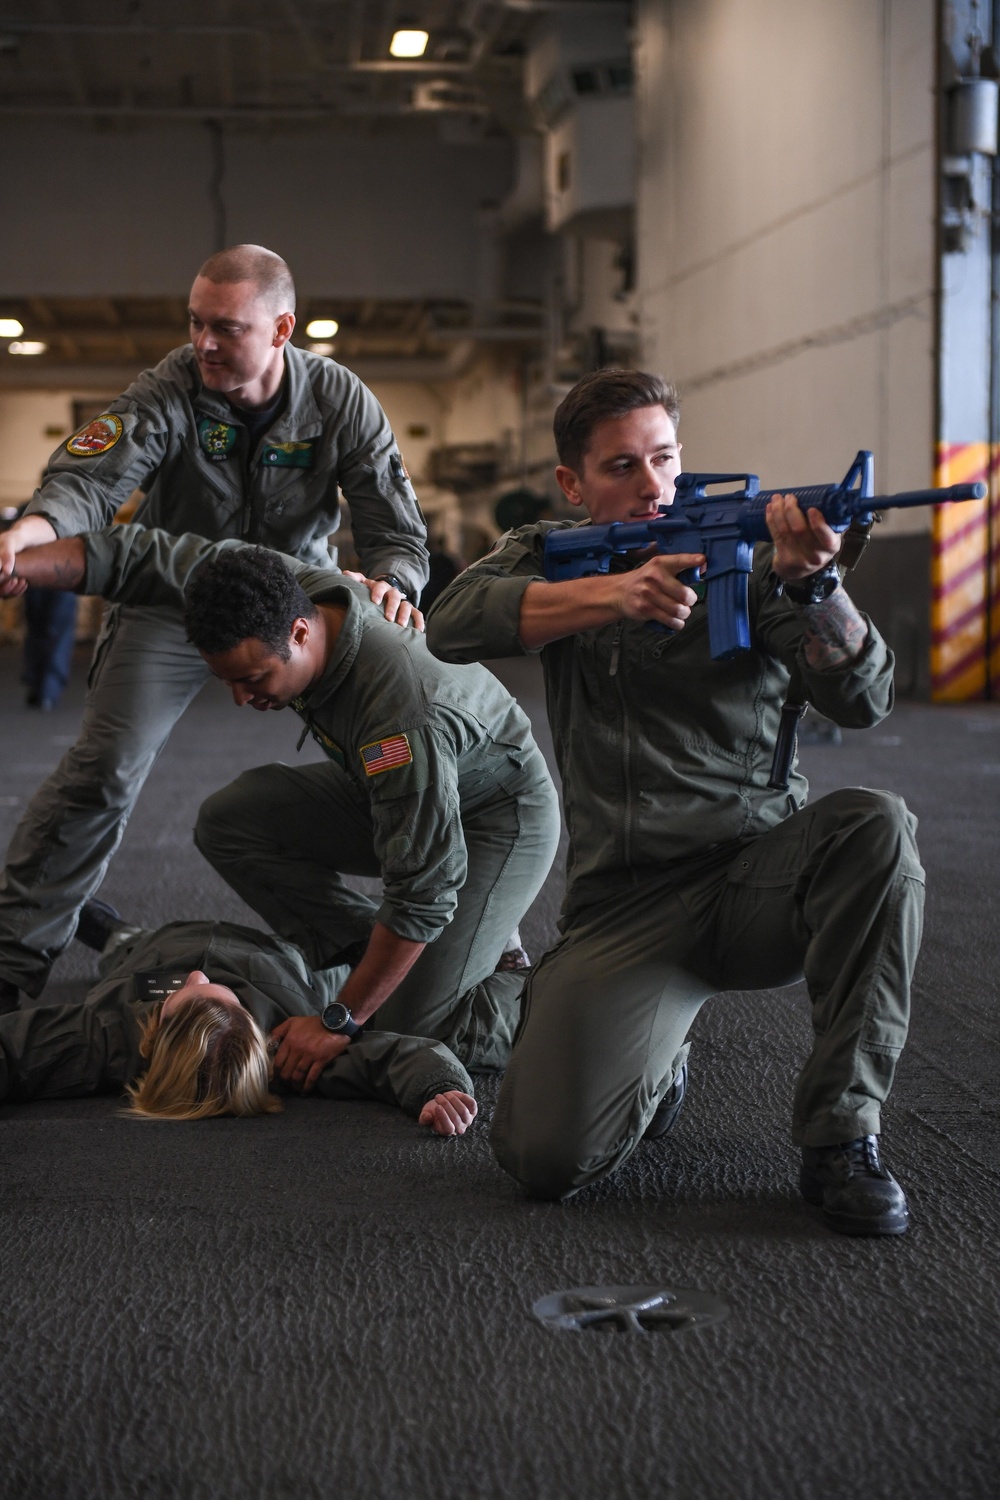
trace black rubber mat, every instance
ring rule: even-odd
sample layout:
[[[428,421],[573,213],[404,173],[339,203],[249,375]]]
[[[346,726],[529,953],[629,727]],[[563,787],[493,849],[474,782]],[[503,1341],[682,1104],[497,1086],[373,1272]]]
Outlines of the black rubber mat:
[[[788,1129],[793,1075],[809,1039],[803,989],[721,997],[705,1005],[695,1028],[688,1102],[676,1135],[641,1149],[617,1175],[563,1207],[526,1203],[493,1162],[484,1130],[496,1089],[482,1090],[482,1116],[465,1140],[444,1143],[388,1107],[293,1100],[277,1118],[182,1125],[125,1120],[113,1098],[0,1108],[0,1297],[0,1492],[14,1500],[71,1497],[467,1500],[471,1497],[678,1497],[682,1500],[877,1500],[993,1496],[1000,1424],[1000,1309],[997,976],[1000,971],[1000,705],[940,708],[904,703],[882,728],[802,752],[816,793],[854,782],[901,791],[917,815],[930,888],[912,1034],[884,1127],[884,1156],[909,1193],[914,1228],[896,1242],[859,1242],[830,1234],[799,1198]],[[141,923],[211,913],[246,921],[246,911],[193,851],[189,833],[199,799],[248,764],[294,758],[298,724],[289,714],[242,718],[213,684],[186,715],[152,775],[101,893]],[[531,1310],[547,1293],[600,1286],[685,1288],[721,1299],[729,1315],[716,1325],[667,1337],[591,1336],[547,1329]],[[45,717],[23,708],[13,649],[0,652],[3,842],[39,777],[71,739],[80,714],[80,671],[65,703]],[[58,965],[48,999],[82,995],[94,956],[75,943]],[[551,938],[561,882],[553,876],[522,930],[532,951]],[[533,664],[503,668],[534,717],[543,712]]]

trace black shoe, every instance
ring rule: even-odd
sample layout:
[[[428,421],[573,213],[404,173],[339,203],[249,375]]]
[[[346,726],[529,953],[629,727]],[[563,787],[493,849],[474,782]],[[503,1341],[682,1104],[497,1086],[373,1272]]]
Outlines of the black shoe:
[[[870,1135],[853,1141],[827,1147],[803,1149],[799,1188],[808,1203],[822,1207],[824,1220],[831,1229],[845,1234],[883,1236],[905,1234],[909,1222],[907,1201],[902,1189],[880,1160],[878,1136]]]
[[[19,987],[8,980],[0,980],[0,1015],[8,1014],[19,1010]]]
[[[121,914],[108,904],[92,897],[82,906],[75,934],[76,939],[89,948],[101,952],[114,932],[125,924]]]
[[[688,1077],[688,1064],[686,1059],[675,1077],[670,1089],[659,1103],[642,1137],[643,1141],[653,1141],[661,1139],[671,1132],[676,1125],[685,1101]]]

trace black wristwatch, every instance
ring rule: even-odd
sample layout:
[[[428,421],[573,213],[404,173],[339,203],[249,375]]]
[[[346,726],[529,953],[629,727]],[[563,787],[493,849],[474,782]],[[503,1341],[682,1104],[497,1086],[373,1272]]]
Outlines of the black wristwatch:
[[[345,1035],[349,1038],[353,1038],[362,1030],[362,1026],[353,1020],[350,1009],[340,1002],[333,1002],[326,1006],[321,1015],[321,1020],[324,1027],[332,1033]]]
[[[813,605],[822,602],[831,596],[841,584],[840,574],[835,564],[831,563],[823,569],[802,579],[792,582],[783,582],[783,592],[795,604],[801,606]]]
[[[408,590],[401,580],[395,575],[391,573],[385,573],[377,575],[375,581],[385,581],[392,587],[396,588],[405,598],[409,599],[410,597]]]

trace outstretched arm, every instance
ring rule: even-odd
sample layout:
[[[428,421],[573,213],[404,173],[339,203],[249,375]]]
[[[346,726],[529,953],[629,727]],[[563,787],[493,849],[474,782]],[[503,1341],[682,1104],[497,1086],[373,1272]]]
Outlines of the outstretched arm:
[[[81,537],[75,536],[12,549],[0,557],[0,598],[17,597],[30,585],[78,592],[84,582],[86,567],[85,547]],[[27,517],[27,521],[40,523],[39,530],[46,527],[50,536],[56,535],[49,523],[40,517]],[[5,541],[13,535],[13,527],[0,541]]]

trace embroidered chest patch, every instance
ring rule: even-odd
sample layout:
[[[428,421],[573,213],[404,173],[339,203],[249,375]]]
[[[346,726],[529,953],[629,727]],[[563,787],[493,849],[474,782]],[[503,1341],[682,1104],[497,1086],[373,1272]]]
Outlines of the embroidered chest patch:
[[[412,762],[413,757],[408,738],[405,734],[398,734],[360,748],[360,754],[366,774],[370,777]]]
[[[66,451],[74,456],[83,457],[100,455],[112,448],[120,439],[124,430],[122,420],[115,414],[107,413],[94,418],[68,440],[66,444]]]
[[[202,418],[198,424],[198,436],[201,449],[211,461],[220,462],[227,459],[237,440],[237,429],[233,425],[208,418]]]
[[[301,468],[312,468],[314,459],[314,444],[311,440],[278,444],[269,444],[262,450],[261,463],[270,466],[277,466]]]

